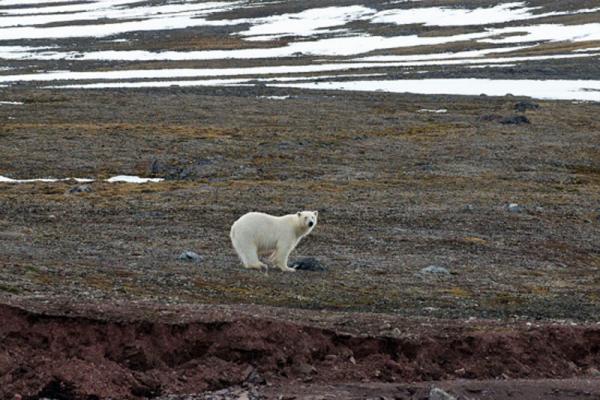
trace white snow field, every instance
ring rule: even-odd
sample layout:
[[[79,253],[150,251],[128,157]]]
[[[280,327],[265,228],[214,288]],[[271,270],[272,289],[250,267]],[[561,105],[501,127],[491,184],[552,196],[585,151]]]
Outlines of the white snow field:
[[[418,1],[386,1],[364,4],[359,0],[352,4],[332,5],[311,8],[290,1],[292,12],[276,12],[270,15],[266,7],[286,2],[224,1],[183,1],[97,0],[79,1],[57,0],[0,0],[0,60],[15,63],[0,67],[0,83],[10,85],[28,81],[48,88],[45,82],[56,81],[51,87],[88,88],[248,85],[257,80],[279,87],[348,90],[381,90],[395,92],[472,94],[461,86],[461,79],[433,79],[411,80],[399,79],[398,75],[427,73],[426,67],[462,68],[474,73],[488,67],[511,68],[533,62],[558,62],[572,59],[600,63],[600,7],[549,9],[523,1],[506,1],[491,5],[430,7]],[[600,101],[597,80],[523,79],[478,80],[477,94],[499,95],[509,93],[541,98]],[[165,37],[173,32],[189,29],[201,37],[204,30],[225,28],[228,36],[247,43],[241,48],[148,49],[138,43],[138,34],[152,32]],[[393,34],[395,27],[432,27],[440,30],[433,34],[409,33]],[[220,62],[219,67],[180,68],[172,64],[183,62]],[[69,68],[35,70],[36,62],[61,62]],[[113,67],[95,71],[84,65],[91,62],[113,62]],[[162,62],[161,69],[134,68],[137,63]],[[356,80],[340,82],[349,74],[359,75]],[[382,26],[391,29],[391,34],[376,33]],[[378,80],[364,79],[377,73]],[[257,16],[235,18],[237,14]],[[575,16],[582,17],[581,22],[572,21]],[[460,44],[461,50],[447,50]],[[78,46],[80,40],[85,40],[86,46]],[[259,42],[270,42],[267,48]],[[466,31],[454,30],[466,26]],[[235,61],[235,67],[226,66]]]

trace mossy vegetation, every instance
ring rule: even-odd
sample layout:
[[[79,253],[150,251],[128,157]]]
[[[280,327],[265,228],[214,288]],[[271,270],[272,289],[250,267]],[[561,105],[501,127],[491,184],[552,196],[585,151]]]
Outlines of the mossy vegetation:
[[[299,308],[386,312],[409,316],[463,317],[478,316],[570,317],[584,320],[598,314],[599,216],[594,194],[600,192],[595,143],[600,143],[597,105],[565,102],[540,102],[530,125],[509,127],[480,118],[484,115],[514,113],[515,98],[494,98],[344,93],[344,102],[330,93],[309,92],[266,106],[257,89],[167,89],[147,96],[144,91],[19,91],[21,98],[59,96],[63,112],[57,114],[52,101],[20,108],[19,120],[0,125],[3,144],[0,174],[17,178],[52,177],[81,177],[104,178],[119,174],[166,177],[164,182],[139,185],[92,182],[90,193],[70,193],[76,182],[0,184],[0,260],[4,294],[27,296],[66,296],[86,301],[129,300],[171,303],[251,303]],[[251,209],[282,215],[304,209],[320,210],[318,229],[301,243],[291,257],[314,256],[326,266],[327,272],[265,273],[243,270],[230,245],[228,234],[232,221]],[[196,251],[205,258],[200,264],[176,260],[183,249]],[[424,276],[418,272],[429,264],[448,268],[450,275]],[[420,108],[449,110],[442,114],[417,113]],[[519,203],[521,212],[508,212],[508,203]],[[0,119],[9,115],[0,107]]]

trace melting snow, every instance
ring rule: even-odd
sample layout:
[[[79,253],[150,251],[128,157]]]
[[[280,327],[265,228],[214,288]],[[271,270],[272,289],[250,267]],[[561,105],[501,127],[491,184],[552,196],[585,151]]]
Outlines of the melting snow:
[[[471,9],[444,7],[431,7],[387,10],[381,11],[368,19],[375,23],[391,23],[399,25],[418,24],[423,24],[427,26],[455,26],[484,25],[495,24],[539,18],[553,16],[597,12],[600,8],[589,9],[574,11],[554,12],[535,14],[531,13],[542,7],[526,7],[526,3],[522,2],[514,2],[496,5],[492,7]]]
[[[141,178],[137,176],[123,175],[119,175],[110,178],[105,181],[113,183],[114,182],[136,183],[159,182],[163,181],[165,179],[159,178]]]
[[[598,53],[578,53],[573,54],[521,57],[485,58],[473,59],[459,59],[397,62],[393,63],[340,63],[285,66],[287,65],[238,68],[204,69],[173,69],[139,70],[85,72],[55,71],[33,74],[11,75],[0,75],[0,82],[35,81],[70,80],[116,80],[139,79],[166,79],[171,78],[245,76],[258,77],[262,75],[289,74],[294,73],[312,73],[330,71],[416,66],[438,65],[489,64],[501,64],[520,61],[592,57],[598,56]]]
[[[430,109],[421,109],[416,112],[423,113],[447,113],[447,109],[436,109],[438,110]]]
[[[254,19],[241,20],[238,22],[244,22],[253,24],[249,29],[237,33],[238,35],[245,36],[250,40],[271,40],[285,36],[310,36],[321,33],[332,32],[324,29],[327,28],[344,25],[350,22],[373,14],[376,10],[355,4],[355,6],[316,8],[307,10],[293,14],[286,14]]]
[[[378,91],[402,93],[464,95],[477,95],[484,94],[492,96],[503,96],[509,94],[544,99],[577,100],[583,100],[600,101],[600,80],[502,80],[480,79],[424,79],[422,80],[366,81],[322,82],[273,84],[269,86],[314,89],[339,90],[370,91]]]
[[[3,176],[0,176],[0,183],[22,183],[45,182],[50,182],[68,181],[73,180],[80,183],[86,183],[93,182],[95,179],[79,178],[47,178],[25,179],[14,179]],[[121,175],[115,176],[105,180],[105,181],[110,182],[143,183],[152,182],[160,182],[164,180],[161,178],[141,178],[137,176]]]

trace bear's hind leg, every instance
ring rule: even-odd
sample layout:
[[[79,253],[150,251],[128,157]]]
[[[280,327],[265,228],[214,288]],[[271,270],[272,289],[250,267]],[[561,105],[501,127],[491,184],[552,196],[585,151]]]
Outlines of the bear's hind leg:
[[[248,250],[245,254],[245,260],[243,261],[244,267],[248,269],[267,270],[267,265],[263,263],[259,260],[256,248],[254,247],[248,249]]]
[[[233,240],[234,247],[245,269],[259,269],[257,270],[267,269],[267,266],[259,260],[256,246],[251,244]]]

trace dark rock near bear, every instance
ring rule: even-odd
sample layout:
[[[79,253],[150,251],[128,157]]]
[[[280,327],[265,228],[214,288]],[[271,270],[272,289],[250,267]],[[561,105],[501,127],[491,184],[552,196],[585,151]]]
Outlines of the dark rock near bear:
[[[325,267],[314,257],[307,257],[296,260],[288,266],[297,270],[316,271],[323,272],[321,271],[326,271]]]
[[[203,258],[202,256],[192,251],[184,251],[178,256],[178,260],[189,261],[200,262],[204,259]]]

